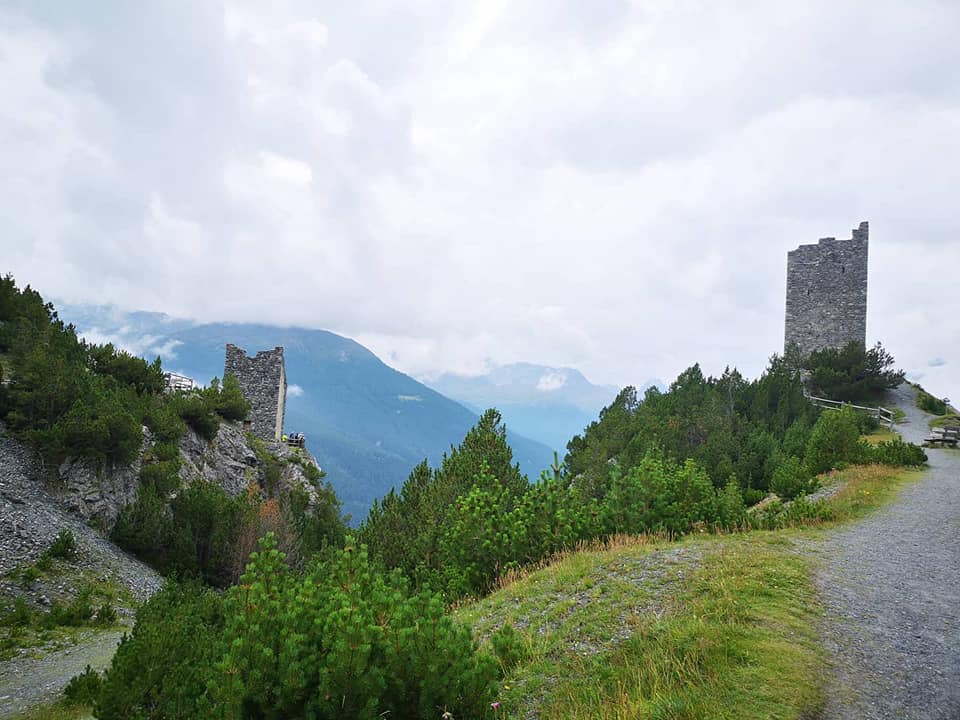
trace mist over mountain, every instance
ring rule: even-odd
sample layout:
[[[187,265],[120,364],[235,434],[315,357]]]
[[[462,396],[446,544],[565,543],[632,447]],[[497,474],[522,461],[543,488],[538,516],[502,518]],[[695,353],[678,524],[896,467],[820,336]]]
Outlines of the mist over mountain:
[[[225,343],[234,343],[250,353],[283,345],[288,383],[286,430],[305,432],[310,451],[316,456],[355,522],[363,518],[372,501],[403,482],[416,464],[426,458],[434,465],[451,446],[459,443],[478,418],[476,412],[386,365],[361,344],[328,331],[252,324],[196,324],[155,313],[123,313],[112,308],[63,305],[60,318],[73,323],[84,336],[94,342],[112,342],[148,358],[161,355],[166,369],[187,375],[204,384],[223,373]],[[522,471],[534,478],[553,461],[551,449],[518,433],[508,424],[508,440]]]
[[[484,375],[470,376],[447,373],[425,383],[446,396],[463,403],[474,410],[494,406],[500,409],[509,427],[558,451],[562,458],[568,441],[596,419],[601,409],[613,401],[619,390],[616,386],[592,384],[579,370],[567,367],[551,367],[527,363],[516,363],[496,367]],[[652,379],[638,388],[641,395],[649,386],[665,387],[659,379]]]

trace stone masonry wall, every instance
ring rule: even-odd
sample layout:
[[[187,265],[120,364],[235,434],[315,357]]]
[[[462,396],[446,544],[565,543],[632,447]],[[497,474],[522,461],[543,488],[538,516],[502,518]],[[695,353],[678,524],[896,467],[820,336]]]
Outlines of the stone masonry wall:
[[[224,375],[231,374],[235,375],[245,396],[252,406],[251,414],[252,428],[254,435],[271,442],[279,442],[283,429],[287,386],[285,374],[284,352],[282,347],[277,347],[273,350],[259,352],[253,357],[248,357],[244,350],[231,344],[227,344]]]
[[[795,343],[804,354],[828,347],[841,347],[852,341],[866,342],[866,326],[868,250],[868,223],[863,221],[848,240],[822,239],[815,245],[802,245],[788,253],[784,348]]]

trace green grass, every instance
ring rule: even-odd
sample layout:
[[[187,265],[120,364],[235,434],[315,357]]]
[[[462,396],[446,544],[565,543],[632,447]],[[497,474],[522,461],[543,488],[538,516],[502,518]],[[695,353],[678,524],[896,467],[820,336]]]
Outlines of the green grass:
[[[502,625],[510,623],[521,636],[521,661],[505,673],[499,699],[502,718],[527,717],[533,711],[544,720],[655,718],[817,718],[823,707],[822,669],[825,656],[817,641],[816,622],[820,612],[808,554],[800,547],[809,537],[838,524],[863,517],[894,498],[899,490],[922,474],[883,466],[851,467],[824,477],[825,483],[839,483],[842,489],[828,501],[832,520],[787,530],[691,536],[677,542],[647,538],[616,538],[605,547],[566,554],[544,568],[506,580],[503,587],[489,597],[458,609],[457,617],[471,625],[482,644]]]
[[[952,426],[960,426],[960,415],[951,413],[946,415],[932,418],[928,423],[930,428]]]
[[[55,703],[36,707],[23,714],[13,716],[18,720],[86,720],[94,718],[90,707],[73,705],[64,701]]]
[[[881,442],[892,441],[900,437],[899,433],[882,426],[870,434],[862,436],[863,438],[868,444],[875,445]]]
[[[581,553],[542,570],[459,612],[460,618],[472,624],[482,638],[509,622],[521,631],[525,658],[505,676],[499,701],[503,717],[524,717],[534,708],[542,719],[633,718],[744,718],[799,717],[815,713],[823,704],[817,675],[823,656],[812,628],[818,609],[806,562],[783,533],[757,532],[739,535],[690,538],[679,543],[624,544],[606,551]]]
[[[838,483],[843,487],[828,502],[833,521],[824,525],[828,527],[840,523],[859,519],[893,500],[904,487],[920,478],[925,470],[911,470],[881,465],[854,466],[828,474],[823,479],[823,484]]]
[[[99,624],[93,619],[81,625],[62,625],[48,626],[43,619],[48,609],[32,607],[30,621],[26,624],[7,622],[16,598],[0,596],[0,661],[7,660],[26,651],[37,656],[75,645],[85,634],[121,626],[112,624]],[[90,568],[78,572],[68,561],[54,560],[45,571],[36,571],[37,579],[25,585],[21,580],[24,568],[18,568],[7,575],[10,579],[24,587],[41,587],[49,597],[61,600],[61,604],[69,605],[71,598],[82,588],[87,587],[91,589],[90,603],[94,610],[107,603],[116,610],[124,609],[134,610],[138,605],[129,590],[113,581],[104,581]],[[58,589],[62,584],[69,592],[63,593]],[[30,564],[27,569],[37,567]]]

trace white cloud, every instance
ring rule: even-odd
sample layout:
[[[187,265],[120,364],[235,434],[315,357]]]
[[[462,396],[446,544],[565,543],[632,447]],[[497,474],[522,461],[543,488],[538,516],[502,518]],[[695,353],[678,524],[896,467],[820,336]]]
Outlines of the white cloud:
[[[558,390],[566,384],[567,378],[563,372],[547,372],[539,378],[536,386],[536,390],[544,392],[548,392]]]
[[[168,340],[160,343],[161,338],[153,335],[140,335],[133,328],[124,327],[116,332],[110,332],[94,326],[81,331],[81,336],[87,341],[94,344],[112,344],[117,348],[132,354],[141,356],[150,359],[159,356],[165,361],[171,361],[177,359],[176,348],[184,343],[178,340]]]
[[[174,0],[144,9],[118,4],[110,14],[33,3],[0,15],[0,144],[7,171],[0,175],[0,257],[20,281],[72,302],[108,302],[203,320],[251,320],[329,328],[356,338],[405,372],[432,377],[445,370],[472,373],[517,360],[578,367],[600,382],[623,384],[673,375],[696,360],[715,374],[731,363],[754,375],[781,344],[786,250],[871,221],[870,342],[880,338],[906,369],[923,369],[932,393],[960,396],[960,385],[948,370],[960,359],[960,341],[938,318],[958,314],[960,300],[942,279],[945,268],[960,267],[960,223],[953,208],[960,188],[960,90],[943,68],[960,66],[960,6],[941,2],[757,4],[538,0],[464,4],[230,0],[222,7]]]
[[[290,397],[301,397],[304,395],[304,391],[302,387],[296,384],[289,384],[287,388],[287,395]]]

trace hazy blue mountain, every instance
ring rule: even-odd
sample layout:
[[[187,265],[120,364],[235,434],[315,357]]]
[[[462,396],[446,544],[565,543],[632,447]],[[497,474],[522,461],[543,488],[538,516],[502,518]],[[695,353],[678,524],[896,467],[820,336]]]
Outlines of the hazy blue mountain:
[[[112,340],[149,358],[162,354],[165,368],[184,374],[204,384],[214,376],[222,375],[226,342],[243,347],[248,353],[283,345],[289,386],[285,429],[305,432],[309,449],[318,459],[355,522],[363,518],[373,499],[400,485],[415,465],[425,458],[435,465],[452,444],[457,444],[478,419],[475,412],[382,363],[373,353],[354,341],[326,331],[250,324],[194,324],[151,313],[119,313],[111,309],[65,306],[59,314],[95,342]],[[534,478],[552,462],[552,452],[544,445],[510,431],[507,437],[522,471]]]
[[[596,420],[601,409],[613,401],[619,390],[616,386],[591,384],[577,369],[564,367],[556,368],[526,363],[517,363],[498,367],[483,375],[469,376],[446,374],[427,382],[433,389],[474,409],[495,406],[501,410],[509,427],[558,451],[562,458],[568,441],[583,430],[591,421]],[[659,380],[651,380],[639,388],[641,394],[652,385],[664,386]]]

